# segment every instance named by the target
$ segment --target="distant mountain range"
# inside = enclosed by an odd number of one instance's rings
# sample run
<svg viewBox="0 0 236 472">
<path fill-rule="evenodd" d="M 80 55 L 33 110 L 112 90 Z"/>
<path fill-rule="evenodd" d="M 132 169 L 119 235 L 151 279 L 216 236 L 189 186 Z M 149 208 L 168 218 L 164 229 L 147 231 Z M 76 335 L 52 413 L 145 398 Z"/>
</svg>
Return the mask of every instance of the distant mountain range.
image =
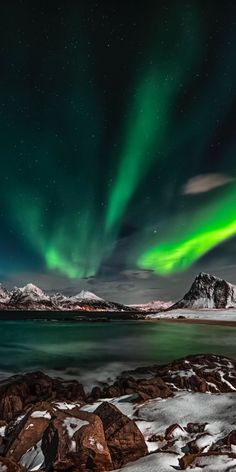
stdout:
<svg viewBox="0 0 236 472">
<path fill-rule="evenodd" d="M 176 309 L 219 309 L 236 308 L 236 287 L 224 280 L 206 273 L 200 273 L 195 279 L 189 291 L 185 294 L 183 298 L 176 303 L 159 301 L 152 301 L 148 303 L 131 305 L 126 305 L 103 299 L 88 291 L 83 290 L 75 296 L 67 296 L 60 293 L 49 295 L 36 286 L 30 283 L 21 288 L 15 288 L 10 291 L 0 284 L 0 311 L 12 311 L 16 310 L 25 311 L 33 311 L 37 310 L 46 311 L 77 311 L 83 312 L 87 311 L 110 312 L 154 313 Z"/>
<path fill-rule="evenodd" d="M 9 310 L 32 311 L 36 310 L 49 311 L 101 311 L 108 312 L 106 311 L 127 312 L 137 312 L 137 309 L 118 303 L 102 299 L 96 295 L 88 291 L 83 290 L 75 296 L 68 296 L 58 293 L 51 295 L 46 294 L 45 292 L 33 284 L 30 283 L 21 288 L 15 288 L 11 291 L 8 290 L 0 284 L 0 310 L 3 311 Z"/>
<path fill-rule="evenodd" d="M 209 274 L 201 272 L 195 279 L 190 289 L 184 296 L 182 299 L 170 307 L 169 309 L 183 309 L 187 308 L 192 309 L 219 309 L 236 308 L 236 286 L 224 280 Z"/>
<path fill-rule="evenodd" d="M 141 304 L 134 304 L 128 305 L 143 312 L 155 312 L 162 311 L 170 309 L 173 305 L 173 302 L 170 301 L 168 302 L 158 300 L 154 300 L 149 302 Z"/>
</svg>

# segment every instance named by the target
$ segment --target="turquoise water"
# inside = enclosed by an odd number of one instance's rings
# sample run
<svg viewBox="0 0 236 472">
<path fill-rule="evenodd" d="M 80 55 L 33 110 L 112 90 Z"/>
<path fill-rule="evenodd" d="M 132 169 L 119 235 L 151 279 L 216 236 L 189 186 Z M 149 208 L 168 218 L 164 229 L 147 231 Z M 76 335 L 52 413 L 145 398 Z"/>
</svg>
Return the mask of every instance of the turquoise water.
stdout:
<svg viewBox="0 0 236 472">
<path fill-rule="evenodd" d="M 236 358 L 236 328 L 224 326 L 159 322 L 157 323 L 130 321 L 124 322 L 96 323 L 78 322 L 14 321 L 0 321 L 1 338 L 0 349 L 0 379 L 14 373 L 36 370 L 42 370 L 51 374 L 71 378 L 80 378 L 86 383 L 93 383 L 97 380 L 113 379 L 120 371 L 141 365 L 157 363 L 164 363 L 182 356 L 197 353 L 213 353 L 226 355 Z"/>
</svg>

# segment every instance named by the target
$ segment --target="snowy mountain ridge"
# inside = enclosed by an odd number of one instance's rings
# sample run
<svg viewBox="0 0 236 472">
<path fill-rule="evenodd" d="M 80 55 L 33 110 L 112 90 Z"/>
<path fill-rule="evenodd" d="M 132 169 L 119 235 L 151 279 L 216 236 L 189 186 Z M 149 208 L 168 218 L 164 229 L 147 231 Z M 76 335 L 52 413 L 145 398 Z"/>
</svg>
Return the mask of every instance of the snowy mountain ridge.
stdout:
<svg viewBox="0 0 236 472">
<path fill-rule="evenodd" d="M 189 291 L 185 294 L 183 298 L 173 305 L 172 304 L 171 309 L 187 308 L 198 309 L 221 309 L 236 308 L 236 286 L 224 280 L 207 273 L 200 272 L 194 281 Z"/>
<path fill-rule="evenodd" d="M 29 283 L 21 288 L 16 287 L 11 291 L 9 291 L 0 284 L 0 311 L 13 310 L 21 310 L 32 311 L 36 310 L 49 311 L 101 311 L 106 312 L 110 311 L 123 312 L 138 312 L 139 310 L 122 304 L 106 300 L 103 299 L 91 292 L 84 290 L 75 295 L 69 296 L 59 293 L 50 295 L 46 293 L 41 289 L 32 283 Z"/>
</svg>

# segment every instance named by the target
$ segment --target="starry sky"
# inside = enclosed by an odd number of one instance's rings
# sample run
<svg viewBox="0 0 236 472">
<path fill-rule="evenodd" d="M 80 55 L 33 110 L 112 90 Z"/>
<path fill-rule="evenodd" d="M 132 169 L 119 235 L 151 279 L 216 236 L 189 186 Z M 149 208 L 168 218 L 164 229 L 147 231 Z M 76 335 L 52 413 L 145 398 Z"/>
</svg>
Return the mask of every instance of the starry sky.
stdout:
<svg viewBox="0 0 236 472">
<path fill-rule="evenodd" d="M 236 283 L 236 60 L 236 2 L 232 0 L 147 0 L 143 2 L 135 0 L 69 0 L 40 0 L 2 0 L 0 7 L 0 182 L 0 279 L 7 286 L 22 285 L 30 281 L 49 291 L 59 290 L 69 294 L 84 288 L 104 297 L 127 303 L 136 303 L 156 299 L 173 300 L 180 298 L 198 271 L 208 271 Z"/>
</svg>

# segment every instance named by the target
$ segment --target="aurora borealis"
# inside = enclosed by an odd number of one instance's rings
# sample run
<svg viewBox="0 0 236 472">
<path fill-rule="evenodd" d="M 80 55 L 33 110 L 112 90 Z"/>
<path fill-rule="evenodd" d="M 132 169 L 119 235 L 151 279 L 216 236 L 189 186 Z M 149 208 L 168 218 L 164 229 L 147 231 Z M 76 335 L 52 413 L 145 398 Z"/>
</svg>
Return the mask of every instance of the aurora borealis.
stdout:
<svg viewBox="0 0 236 472">
<path fill-rule="evenodd" d="M 235 162 L 236 70 L 235 54 L 236 40 L 236 5 L 234 1 L 192 0 L 129 2 L 80 0 L 43 2 L 26 0 L 15 0 L 10 4 L 5 0 L 1 4 L 0 150 L 1 154 L 0 246 L 1 268 L 0 279 L 8 284 L 25 282 L 29 279 L 48 288 L 86 287 L 107 295 L 112 286 L 115 299 L 123 301 L 121 290 L 129 290 L 134 300 L 137 287 L 140 291 L 140 301 L 157 295 L 153 288 L 171 285 L 174 279 L 184 284 L 189 275 L 200 270 L 213 270 L 217 275 L 224 276 L 229 272 L 236 283 L 236 257 L 234 253 L 236 230 L 236 166 Z M 192 192 L 191 183 L 194 178 L 196 183 Z"/>
</svg>

